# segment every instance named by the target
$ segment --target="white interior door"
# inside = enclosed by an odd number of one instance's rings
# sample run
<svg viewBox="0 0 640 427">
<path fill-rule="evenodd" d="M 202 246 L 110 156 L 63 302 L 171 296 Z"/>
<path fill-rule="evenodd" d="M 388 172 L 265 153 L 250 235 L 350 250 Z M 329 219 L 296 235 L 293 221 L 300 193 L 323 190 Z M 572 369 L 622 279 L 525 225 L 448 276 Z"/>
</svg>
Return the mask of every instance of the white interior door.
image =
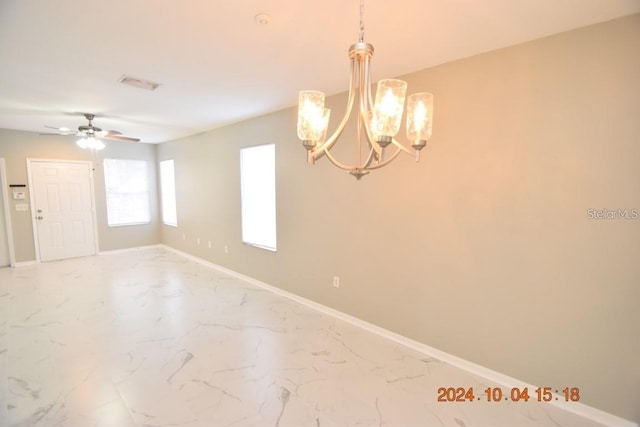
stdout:
<svg viewBox="0 0 640 427">
<path fill-rule="evenodd" d="M 40 261 L 48 261 L 96 254 L 95 240 L 91 171 L 90 162 L 63 162 L 30 160 L 30 169 L 33 199 L 33 213 L 35 217 L 36 239 Z"/>
<path fill-rule="evenodd" d="M 3 191 L 0 191 L 0 267 L 5 267 L 10 265 L 9 242 L 7 230 L 6 226 L 7 222 L 7 211 L 9 208 L 6 204 L 5 192 L 8 185 L 4 181 L 4 163 L 3 159 L 0 159 L 0 187 Z"/>
</svg>

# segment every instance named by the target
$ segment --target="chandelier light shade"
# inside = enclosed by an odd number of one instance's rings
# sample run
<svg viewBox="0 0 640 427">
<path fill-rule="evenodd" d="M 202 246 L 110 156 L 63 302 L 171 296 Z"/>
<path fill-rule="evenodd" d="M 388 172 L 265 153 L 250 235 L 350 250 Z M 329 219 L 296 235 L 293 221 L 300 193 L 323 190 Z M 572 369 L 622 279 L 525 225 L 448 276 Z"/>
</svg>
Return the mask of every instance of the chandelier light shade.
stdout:
<svg viewBox="0 0 640 427">
<path fill-rule="evenodd" d="M 406 127 L 407 137 L 414 148 L 420 150 L 416 146 L 424 147 L 427 141 L 431 136 L 432 128 L 433 106 L 433 95 L 429 93 L 418 93 L 410 96 L 407 102 L 407 120 Z"/>
<path fill-rule="evenodd" d="M 405 127 L 410 148 L 398 142 L 395 138 L 401 126 L 408 83 L 401 80 L 393 79 L 380 80 L 377 85 L 375 103 L 371 94 L 370 64 L 374 51 L 373 45 L 364 42 L 364 26 L 363 22 L 364 0 L 360 1 L 360 34 L 359 41 L 350 47 L 348 56 L 351 62 L 351 73 L 346 111 L 336 130 L 326 139 L 331 110 L 325 108 L 325 94 L 317 91 L 301 91 L 299 95 L 297 129 L 298 136 L 307 150 L 307 159 L 309 163 L 314 163 L 324 155 L 336 166 L 348 171 L 359 180 L 372 170 L 380 168 L 390 163 L 402 152 L 412 155 L 418 162 L 420 150 L 426 146 L 427 140 L 431 137 L 433 113 L 433 95 L 429 93 L 419 93 L 409 96 L 407 100 L 407 114 Z M 332 155 L 331 150 L 342 134 L 356 102 L 357 96 L 357 135 L 356 140 L 357 162 L 353 165 L 348 165 L 339 161 Z M 394 150 L 388 157 L 384 150 L 388 147 Z"/>
<path fill-rule="evenodd" d="M 302 91 L 299 95 L 299 114 L 297 128 L 298 137 L 304 141 L 318 141 L 322 139 L 323 134 L 326 130 L 330 113 L 330 109 L 324 109 L 325 97 L 324 93 L 315 91 Z"/>
</svg>

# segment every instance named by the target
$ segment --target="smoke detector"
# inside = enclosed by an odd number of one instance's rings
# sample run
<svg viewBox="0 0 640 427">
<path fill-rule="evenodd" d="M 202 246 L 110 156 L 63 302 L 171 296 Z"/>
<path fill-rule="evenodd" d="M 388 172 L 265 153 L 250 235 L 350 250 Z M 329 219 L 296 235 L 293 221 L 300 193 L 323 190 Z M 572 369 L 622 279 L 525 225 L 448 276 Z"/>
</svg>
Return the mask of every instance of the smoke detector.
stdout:
<svg viewBox="0 0 640 427">
<path fill-rule="evenodd" d="M 254 18 L 255 22 L 260 25 L 267 25 L 270 23 L 271 19 L 270 15 L 266 14 L 257 14 Z"/>
</svg>

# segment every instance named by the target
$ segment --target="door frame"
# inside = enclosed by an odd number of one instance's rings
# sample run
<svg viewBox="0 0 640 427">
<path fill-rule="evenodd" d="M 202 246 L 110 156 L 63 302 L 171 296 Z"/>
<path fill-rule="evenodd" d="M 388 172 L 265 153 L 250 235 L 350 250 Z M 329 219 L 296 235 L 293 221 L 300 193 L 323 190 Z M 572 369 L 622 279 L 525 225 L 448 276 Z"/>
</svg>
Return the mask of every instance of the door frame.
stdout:
<svg viewBox="0 0 640 427">
<path fill-rule="evenodd" d="M 14 267 L 16 266 L 13 236 L 12 232 L 9 200 L 8 193 L 8 182 L 6 176 L 6 164 L 4 158 L 0 158 L 0 183 L 2 184 L 2 188 L 0 191 L 0 197 L 2 197 L 2 208 L 4 209 L 5 223 L 0 226 L 5 227 L 7 239 L 10 267 Z"/>
<path fill-rule="evenodd" d="M 95 196 L 94 183 L 94 169 L 92 161 L 76 160 L 54 159 L 26 158 L 27 165 L 28 181 L 30 190 L 29 195 L 31 207 L 31 215 L 35 254 L 37 263 L 41 262 L 38 230 L 36 216 L 33 212 L 35 205 L 35 198 L 32 171 L 32 163 L 65 163 L 86 164 L 89 168 L 89 182 L 91 206 L 93 225 L 94 244 L 93 247 L 93 255 L 98 254 L 98 237 L 97 220 Z"/>
</svg>

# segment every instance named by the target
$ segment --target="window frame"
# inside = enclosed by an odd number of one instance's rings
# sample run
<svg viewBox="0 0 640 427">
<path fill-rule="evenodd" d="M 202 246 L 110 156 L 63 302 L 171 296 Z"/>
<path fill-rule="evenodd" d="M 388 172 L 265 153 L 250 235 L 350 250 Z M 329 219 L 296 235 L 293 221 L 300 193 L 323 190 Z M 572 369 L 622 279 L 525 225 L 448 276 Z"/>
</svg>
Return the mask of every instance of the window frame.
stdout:
<svg viewBox="0 0 640 427">
<path fill-rule="evenodd" d="M 104 158 L 103 165 L 105 188 L 105 203 L 107 218 L 107 227 L 121 227 L 151 224 L 151 197 L 148 161 L 136 159 L 126 159 Z M 110 195 L 122 195 L 127 196 L 136 195 L 144 195 L 146 211 L 146 218 L 141 220 L 131 220 L 124 222 L 116 222 L 112 217 L 114 212 L 110 208 Z M 133 164 L 143 165 L 143 171 L 138 171 L 144 178 L 145 189 L 138 191 L 121 191 L 131 187 L 123 186 L 114 190 L 110 190 L 111 187 L 117 187 L 117 183 L 111 183 L 110 180 L 113 175 L 110 171 L 118 163 L 121 165 L 128 163 Z"/>
<path fill-rule="evenodd" d="M 276 145 L 271 143 L 257 145 L 240 148 L 240 191 L 241 213 L 241 236 L 244 244 L 277 253 L 277 209 L 276 166 Z M 246 175 L 244 167 L 260 157 L 250 157 L 257 152 L 254 150 L 263 150 L 270 147 L 268 159 L 273 161 L 268 165 L 264 165 L 267 169 L 267 176 L 257 176 Z M 255 195 L 259 193 L 263 200 L 266 193 L 274 195 L 268 202 L 268 206 L 259 206 L 259 212 L 247 212 L 247 209 L 254 209 L 257 202 Z M 256 227 L 265 226 L 271 227 L 267 232 L 256 233 Z M 257 218 L 261 224 L 249 223 Z M 262 238 L 256 239 L 257 234 L 261 234 Z M 259 188 L 252 188 L 257 182 Z M 263 186 L 269 182 L 269 189 Z M 247 194 L 254 189 L 253 195 Z M 269 210 L 265 216 L 265 209 Z"/>
<path fill-rule="evenodd" d="M 161 213 L 162 223 L 168 226 L 177 227 L 178 225 L 176 189 L 175 182 L 175 163 L 174 159 L 167 159 L 159 162 L 160 185 Z M 167 199 L 165 192 L 170 190 L 169 188 L 165 189 L 165 169 L 163 165 L 171 164 L 171 183 L 172 195 L 171 193 Z M 167 202 L 172 200 L 172 218 L 176 222 L 169 222 L 166 217 Z"/>
</svg>

